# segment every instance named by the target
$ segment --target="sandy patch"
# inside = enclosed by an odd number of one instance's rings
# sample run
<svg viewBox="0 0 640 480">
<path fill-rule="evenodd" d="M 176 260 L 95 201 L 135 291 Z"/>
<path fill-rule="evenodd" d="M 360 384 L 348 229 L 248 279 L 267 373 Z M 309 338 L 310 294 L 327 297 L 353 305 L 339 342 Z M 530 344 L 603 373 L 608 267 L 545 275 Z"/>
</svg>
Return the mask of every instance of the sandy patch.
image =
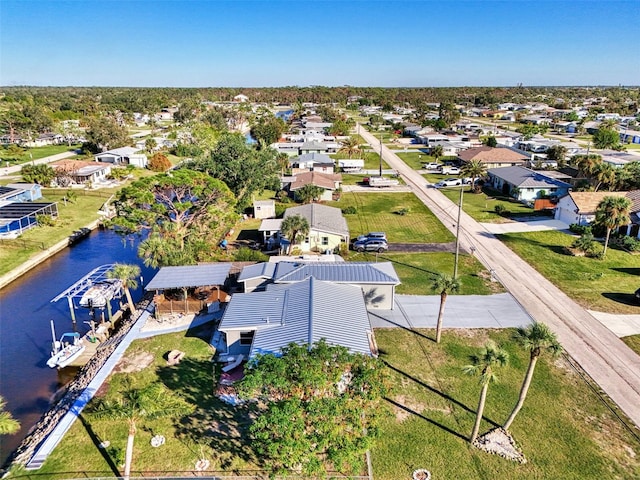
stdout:
<svg viewBox="0 0 640 480">
<path fill-rule="evenodd" d="M 123 373 L 131 373 L 140 371 L 152 364 L 154 360 L 153 354 L 146 352 L 139 352 L 133 355 L 123 357 L 118 363 L 114 369 L 114 372 Z"/>
</svg>

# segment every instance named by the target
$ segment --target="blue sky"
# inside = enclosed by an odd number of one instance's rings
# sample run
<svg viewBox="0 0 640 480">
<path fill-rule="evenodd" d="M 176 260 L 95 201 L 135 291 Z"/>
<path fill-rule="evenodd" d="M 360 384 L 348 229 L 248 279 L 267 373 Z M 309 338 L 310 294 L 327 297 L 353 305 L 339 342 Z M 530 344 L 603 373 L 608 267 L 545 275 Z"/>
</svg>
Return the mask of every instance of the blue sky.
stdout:
<svg viewBox="0 0 640 480">
<path fill-rule="evenodd" d="M 103 86 L 250 87 L 300 85 L 407 86 L 464 86 L 567 85 L 640 85 L 640 49 L 637 44 L 640 21 L 640 0 L 506 1 L 423 0 L 315 1 L 310 0 L 270 1 L 124 1 L 114 0 L 46 1 L 0 0 L 0 85 Z"/>
</svg>

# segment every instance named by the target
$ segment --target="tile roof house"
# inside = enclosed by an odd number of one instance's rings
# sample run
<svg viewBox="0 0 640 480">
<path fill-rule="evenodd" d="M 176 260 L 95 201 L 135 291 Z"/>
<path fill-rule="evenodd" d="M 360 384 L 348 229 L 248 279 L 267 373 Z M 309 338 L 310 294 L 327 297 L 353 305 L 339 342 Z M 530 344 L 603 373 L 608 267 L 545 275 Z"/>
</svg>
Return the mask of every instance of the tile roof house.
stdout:
<svg viewBox="0 0 640 480">
<path fill-rule="evenodd" d="M 471 161 L 479 161 L 484 164 L 489 168 L 505 167 L 512 166 L 525 166 L 529 160 L 527 156 L 506 147 L 493 147 L 483 146 L 481 147 L 473 147 L 458 153 L 458 157 L 463 163 L 467 163 Z"/>
<path fill-rule="evenodd" d="M 631 222 L 628 226 L 620 228 L 622 233 L 640 238 L 640 190 L 625 192 L 569 192 L 569 194 L 559 200 L 555 213 L 555 219 L 560 220 L 568 224 L 573 224 L 586 225 L 592 222 L 595 218 L 595 213 L 598 205 L 606 196 L 616 196 L 628 198 L 632 203 L 630 211 Z"/>
<path fill-rule="evenodd" d="M 495 189 L 512 196 L 520 201 L 528 201 L 548 195 L 561 197 L 566 195 L 571 187 L 569 183 L 564 182 L 548 176 L 543 172 L 536 171 L 519 166 L 492 168 L 487 171 L 490 185 Z"/>
<path fill-rule="evenodd" d="M 341 174 L 327 173 L 323 173 L 316 171 L 306 171 L 308 172 L 299 173 L 294 176 L 292 181 L 288 186 L 288 190 L 294 193 L 298 190 L 309 184 L 317 186 L 325 190 L 318 200 L 323 201 L 331 201 L 333 193 L 336 190 L 340 187 L 342 180 Z"/>
</svg>

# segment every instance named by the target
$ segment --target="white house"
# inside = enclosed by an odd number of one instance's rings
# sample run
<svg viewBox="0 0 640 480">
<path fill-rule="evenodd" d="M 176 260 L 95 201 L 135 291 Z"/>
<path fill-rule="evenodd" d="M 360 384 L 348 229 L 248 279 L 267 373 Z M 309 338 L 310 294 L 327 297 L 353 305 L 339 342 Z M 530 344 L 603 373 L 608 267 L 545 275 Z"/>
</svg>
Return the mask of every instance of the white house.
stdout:
<svg viewBox="0 0 640 480">
<path fill-rule="evenodd" d="M 94 156 L 96 162 L 108 163 L 116 165 L 133 165 L 140 168 L 144 168 L 147 166 L 148 162 L 147 156 L 143 153 L 141 153 L 140 149 L 135 147 L 122 147 L 103 152 Z"/>
</svg>

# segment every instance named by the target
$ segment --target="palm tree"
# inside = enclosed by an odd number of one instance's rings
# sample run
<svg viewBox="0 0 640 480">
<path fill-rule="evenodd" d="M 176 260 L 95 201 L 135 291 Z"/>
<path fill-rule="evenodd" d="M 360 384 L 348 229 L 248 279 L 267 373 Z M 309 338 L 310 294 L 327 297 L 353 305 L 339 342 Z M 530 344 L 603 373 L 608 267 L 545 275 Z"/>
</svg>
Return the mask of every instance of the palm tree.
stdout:
<svg viewBox="0 0 640 480">
<path fill-rule="evenodd" d="M 524 402 L 528 392 L 538 358 L 546 351 L 555 357 L 561 354 L 562 348 L 555 335 L 545 323 L 534 322 L 529 326 L 525 328 L 522 327 L 518 328 L 514 336 L 514 340 L 525 349 L 528 350 L 530 355 L 528 368 L 521 388 L 518 400 L 512 412 L 504 424 L 504 429 L 508 430 L 513 421 L 520 410 Z"/>
<path fill-rule="evenodd" d="M 602 162 L 595 167 L 592 173 L 595 181 L 597 182 L 593 191 L 597 191 L 604 183 L 611 192 L 613 186 L 615 186 L 616 182 L 616 175 L 615 168 L 610 164 Z"/>
<path fill-rule="evenodd" d="M 444 274 L 438 274 L 434 279 L 431 288 L 440 294 L 440 304 L 436 329 L 436 343 L 440 343 L 441 338 L 442 322 L 446 300 L 449 293 L 454 293 L 459 290 L 460 286 L 458 279 L 452 277 Z"/>
<path fill-rule="evenodd" d="M 4 399 L 0 395 L 0 435 L 10 435 L 16 433 L 20 428 L 20 422 L 13 418 L 10 412 L 5 410 L 6 403 Z"/>
<path fill-rule="evenodd" d="M 508 353 L 504 350 L 500 348 L 493 342 L 489 340 L 478 354 L 471 355 L 470 360 L 472 363 L 463 367 L 463 371 L 467 374 L 480 376 L 481 391 L 474 426 L 471 434 L 470 441 L 473 445 L 477 437 L 483 413 L 489 384 L 498 381 L 493 371 L 493 368 L 507 365 L 508 361 Z"/>
<path fill-rule="evenodd" d="M 358 139 L 355 137 L 351 136 L 341 141 L 341 147 L 338 151 L 339 153 L 343 153 L 347 155 L 350 160 L 354 154 L 359 154 L 361 151 Z"/>
<path fill-rule="evenodd" d="M 307 184 L 295 191 L 295 197 L 299 200 L 304 204 L 311 203 L 319 200 L 323 193 L 324 193 L 325 189 L 317 185 Z"/>
<path fill-rule="evenodd" d="M 160 383 L 155 383 L 143 388 L 134 389 L 128 384 L 124 392 L 119 392 L 116 398 L 112 400 L 101 400 L 90 410 L 96 418 L 113 420 L 126 419 L 129 426 L 125 456 L 124 479 L 128 480 L 130 475 L 133 453 L 134 440 L 137 432 L 137 425 L 139 421 L 145 418 L 151 419 L 168 416 L 183 415 L 193 410 L 192 406 L 173 394 Z"/>
<path fill-rule="evenodd" d="M 289 254 L 293 245 L 308 235 L 310 228 L 308 220 L 300 215 L 291 215 L 283 219 L 280 229 L 281 234 L 285 237 L 289 239 L 290 243 L 288 249 Z"/>
<path fill-rule="evenodd" d="M 442 145 L 437 145 L 433 147 L 432 147 L 430 151 L 430 155 L 434 158 L 437 163 L 439 159 L 439 158 L 443 156 L 444 151 Z"/>
<path fill-rule="evenodd" d="M 476 179 L 486 176 L 487 170 L 486 164 L 483 163 L 479 160 L 471 160 L 463 165 L 461 169 L 461 174 L 471 178 L 471 190 L 475 192 L 476 190 L 476 184 L 475 186 Z"/>
<path fill-rule="evenodd" d="M 595 222 L 606 227 L 606 235 L 603 256 L 606 256 L 607 249 L 611 231 L 622 226 L 630 223 L 630 214 L 631 202 L 628 198 L 619 196 L 606 196 L 598 205 L 596 209 Z"/>
<path fill-rule="evenodd" d="M 135 306 L 131 296 L 130 289 L 135 289 L 139 286 L 137 280 L 140 276 L 141 271 L 139 266 L 134 264 L 115 264 L 112 269 L 107 272 L 107 277 L 113 279 L 119 280 L 122 284 L 128 303 L 131 313 L 135 312 Z"/>
</svg>

